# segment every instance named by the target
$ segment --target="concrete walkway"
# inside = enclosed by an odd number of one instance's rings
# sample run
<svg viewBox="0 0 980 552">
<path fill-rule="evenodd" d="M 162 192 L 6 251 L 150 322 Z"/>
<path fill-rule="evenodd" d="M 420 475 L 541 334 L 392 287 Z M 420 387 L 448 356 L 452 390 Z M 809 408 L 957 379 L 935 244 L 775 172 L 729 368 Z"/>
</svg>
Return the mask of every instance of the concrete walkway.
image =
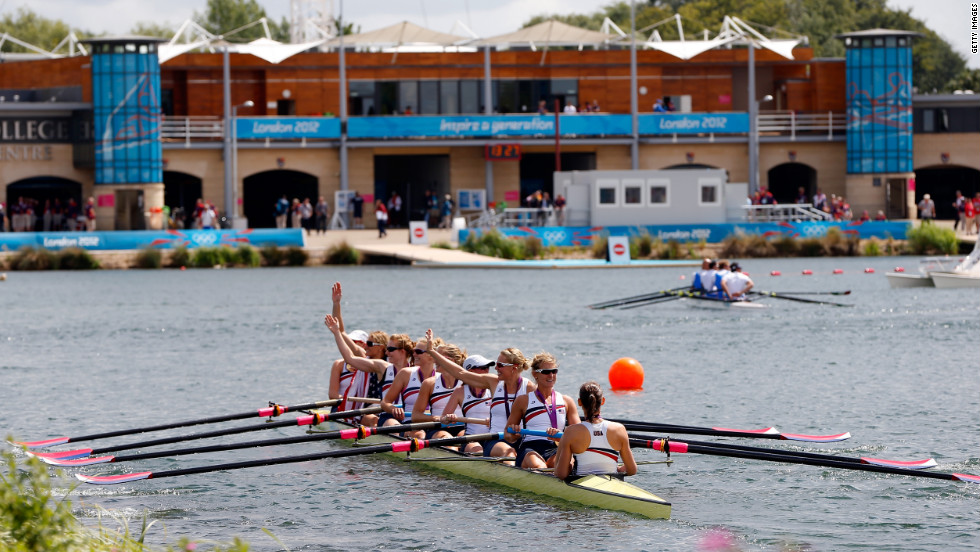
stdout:
<svg viewBox="0 0 980 552">
<path fill-rule="evenodd" d="M 379 257 L 388 257 L 409 263 L 433 263 L 443 265 L 494 264 L 507 263 L 504 259 L 474 254 L 455 249 L 448 249 L 430 246 L 434 244 L 450 244 L 452 237 L 452 231 L 445 229 L 429 229 L 428 234 L 429 245 L 413 245 L 409 243 L 408 228 L 388 229 L 386 237 L 379 238 L 377 231 L 372 229 L 358 230 L 330 230 L 323 234 L 311 234 L 306 236 L 306 249 L 313 251 L 323 251 L 346 242 L 350 246 L 367 255 Z"/>
</svg>

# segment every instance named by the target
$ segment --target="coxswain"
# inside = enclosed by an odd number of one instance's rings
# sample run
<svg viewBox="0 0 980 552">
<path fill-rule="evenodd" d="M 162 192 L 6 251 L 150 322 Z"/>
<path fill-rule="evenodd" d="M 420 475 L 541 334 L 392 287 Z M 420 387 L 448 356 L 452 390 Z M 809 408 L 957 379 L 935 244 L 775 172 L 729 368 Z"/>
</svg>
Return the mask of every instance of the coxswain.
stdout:
<svg viewBox="0 0 980 552">
<path fill-rule="evenodd" d="M 537 384 L 537 389 L 519 397 L 514 401 L 507 424 L 508 431 L 505 435 L 507 442 L 516 443 L 522 429 L 543 431 L 553 436 L 565 429 L 566 425 L 580 423 L 577 409 L 572 398 L 557 392 L 554 388 L 557 377 L 559 364 L 551 353 L 542 352 L 536 355 L 531 363 L 533 376 Z M 528 469 L 542 469 L 554 467 L 557 444 L 554 439 L 533 435 L 525 435 L 517 447 L 516 465 Z"/>
<path fill-rule="evenodd" d="M 580 386 L 578 403 L 584 410 L 584 419 L 581 423 L 567 426 L 559 443 L 555 468 L 555 476 L 563 480 L 571 475 L 580 476 L 594 474 L 611 474 L 636 475 L 637 466 L 630 447 L 628 434 L 624 426 L 601 418 L 600 410 L 605 401 L 601 388 L 598 383 L 591 381 Z M 573 456 L 575 461 L 573 470 L 572 462 Z"/>
<path fill-rule="evenodd" d="M 741 272 L 740 266 L 737 262 L 731 264 L 731 272 L 722 279 L 721 284 L 726 299 L 738 301 L 743 301 L 747 299 L 747 293 L 753 288 L 754 284 L 748 276 Z"/>
<path fill-rule="evenodd" d="M 414 404 L 411 417 L 412 422 L 439 421 L 451 398 L 460 387 L 460 382 L 442 366 L 436 366 L 434 375 L 427 378 L 422 382 L 417 399 Z M 436 439 L 454 437 L 462 434 L 464 427 L 460 425 L 449 428 L 435 428 L 424 432 L 424 439 Z M 463 363 L 466 354 L 454 344 L 443 344 L 437 348 L 439 353 L 454 363 Z M 428 350 L 418 350 L 416 354 L 420 367 L 425 365 L 434 366 L 435 362 L 431 355 L 425 354 Z M 462 410 L 458 406 L 453 413 L 462 418 Z M 428 343 L 429 334 L 423 343 Z"/>
<path fill-rule="evenodd" d="M 450 361 L 435 351 L 431 353 L 439 366 L 454 374 L 464 385 L 473 389 L 472 394 L 481 389 L 492 391 L 489 413 L 490 421 L 489 432 L 494 433 L 504 432 L 511 414 L 513 404 L 517 398 L 537 389 L 537 384 L 520 375 L 529 368 L 529 362 L 518 348 L 506 348 L 498 354 L 496 361 L 490 361 L 482 366 L 495 367 L 496 375 L 473 368 L 468 370 Z M 483 456 L 496 458 L 516 456 L 515 444 L 503 439 L 495 439 L 483 442 Z M 452 421 L 455 417 L 449 416 L 443 421 Z M 486 359 L 479 357 L 475 362 L 479 363 Z"/>
</svg>

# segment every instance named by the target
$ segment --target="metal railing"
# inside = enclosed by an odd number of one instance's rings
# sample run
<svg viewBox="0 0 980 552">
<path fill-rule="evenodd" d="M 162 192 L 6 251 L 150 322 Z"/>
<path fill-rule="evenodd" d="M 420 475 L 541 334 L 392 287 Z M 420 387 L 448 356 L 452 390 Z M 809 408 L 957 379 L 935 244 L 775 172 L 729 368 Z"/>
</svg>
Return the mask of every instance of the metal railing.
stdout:
<svg viewBox="0 0 980 552">
<path fill-rule="evenodd" d="M 778 204 L 774 205 L 742 205 L 745 220 L 753 222 L 775 222 L 823 221 L 832 219 L 830 214 L 816 208 L 811 204 Z"/>
<path fill-rule="evenodd" d="M 192 140 L 205 140 L 210 141 L 224 139 L 224 122 L 222 118 L 213 116 L 187 116 L 183 117 L 173 116 L 167 116 L 161 120 L 161 138 L 165 141 L 184 141 L 188 146 Z"/>
<path fill-rule="evenodd" d="M 825 134 L 828 140 L 832 140 L 835 134 L 842 134 L 846 132 L 847 124 L 847 113 L 830 111 L 822 113 L 813 112 L 803 113 L 792 111 L 771 112 L 760 113 L 757 119 L 759 133 L 783 136 L 789 136 L 791 140 L 795 140 L 799 134 L 809 135 L 820 134 Z"/>
</svg>

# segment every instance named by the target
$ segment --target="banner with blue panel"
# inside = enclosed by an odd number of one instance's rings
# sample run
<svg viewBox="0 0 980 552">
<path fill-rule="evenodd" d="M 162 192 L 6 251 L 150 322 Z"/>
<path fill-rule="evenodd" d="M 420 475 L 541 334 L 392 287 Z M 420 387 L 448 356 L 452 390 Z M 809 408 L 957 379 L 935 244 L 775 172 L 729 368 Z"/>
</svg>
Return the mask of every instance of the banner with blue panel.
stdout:
<svg viewBox="0 0 980 552">
<path fill-rule="evenodd" d="M 95 184 L 150 183 L 162 182 L 162 148 L 160 138 L 161 111 L 160 106 L 160 73 L 156 50 L 145 44 L 97 45 L 92 54 L 92 81 L 95 142 Z"/>
<path fill-rule="evenodd" d="M 749 118 L 747 113 L 729 113 L 658 113 L 638 115 L 639 135 L 692 134 L 706 134 L 711 133 L 744 134 L 749 132 Z"/>
<path fill-rule="evenodd" d="M 729 236 L 737 233 L 764 236 L 768 238 L 790 237 L 795 238 L 823 237 L 831 227 L 839 228 L 845 236 L 855 236 L 861 239 L 878 238 L 906 239 L 906 234 L 911 224 L 906 222 L 801 222 L 700 224 L 648 226 L 566 227 L 535 227 L 497 228 L 505 237 L 517 239 L 531 237 L 539 238 L 544 246 L 570 247 L 575 246 L 589 246 L 596 240 L 606 236 L 623 236 L 638 237 L 644 234 L 663 241 L 719 243 Z M 460 231 L 459 240 L 464 242 L 470 233 L 481 234 L 485 230 L 477 229 L 465 229 Z"/>
<path fill-rule="evenodd" d="M 236 123 L 236 130 L 237 138 L 241 140 L 258 139 L 284 140 L 297 139 L 339 139 L 341 126 L 338 118 L 334 117 L 239 117 Z"/>
<path fill-rule="evenodd" d="M 439 138 L 472 138 L 553 136 L 555 132 L 555 117 L 551 115 L 507 115 L 487 116 L 475 115 L 471 116 L 409 116 L 353 117 L 348 120 L 348 137 L 353 139 L 370 138 L 401 138 L 416 137 Z M 631 120 L 629 115 L 594 114 L 560 115 L 560 128 L 562 136 L 594 136 L 617 135 L 627 136 L 631 134 Z"/>
<path fill-rule="evenodd" d="M 158 231 L 66 232 L 8 233 L 0 233 L 0 251 L 15 251 L 23 247 L 35 247 L 56 250 L 67 248 L 79 248 L 89 250 L 136 250 L 148 247 L 160 249 L 233 246 L 246 245 L 257 247 L 272 245 L 280 247 L 304 246 L 304 235 L 302 229 L 248 229 L 246 230 L 180 230 Z"/>
</svg>

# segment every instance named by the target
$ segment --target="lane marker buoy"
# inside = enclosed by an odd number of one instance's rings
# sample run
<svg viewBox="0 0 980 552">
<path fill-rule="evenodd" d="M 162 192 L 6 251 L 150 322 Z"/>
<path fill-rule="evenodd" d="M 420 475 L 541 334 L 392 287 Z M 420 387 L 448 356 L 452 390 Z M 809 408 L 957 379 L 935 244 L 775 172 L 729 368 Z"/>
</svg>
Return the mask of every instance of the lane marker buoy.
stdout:
<svg viewBox="0 0 980 552">
<path fill-rule="evenodd" d="M 613 362 L 608 372 L 608 376 L 611 387 L 615 390 L 637 390 L 642 388 L 644 377 L 644 373 L 642 365 L 635 359 L 628 357 L 622 357 Z"/>
<path fill-rule="evenodd" d="M 777 270 L 774 270 L 770 272 L 770 276 L 780 276 L 781 274 L 781 272 Z"/>
<path fill-rule="evenodd" d="M 843 274 L 843 270 L 838 268 L 833 270 L 833 274 Z"/>
<path fill-rule="evenodd" d="M 813 274 L 812 270 L 808 269 L 805 269 L 802 271 L 802 275 L 811 275 Z"/>
<path fill-rule="evenodd" d="M 870 268 L 870 267 L 864 269 L 864 273 L 869 274 L 873 273 L 875 272 L 874 268 Z"/>
</svg>

